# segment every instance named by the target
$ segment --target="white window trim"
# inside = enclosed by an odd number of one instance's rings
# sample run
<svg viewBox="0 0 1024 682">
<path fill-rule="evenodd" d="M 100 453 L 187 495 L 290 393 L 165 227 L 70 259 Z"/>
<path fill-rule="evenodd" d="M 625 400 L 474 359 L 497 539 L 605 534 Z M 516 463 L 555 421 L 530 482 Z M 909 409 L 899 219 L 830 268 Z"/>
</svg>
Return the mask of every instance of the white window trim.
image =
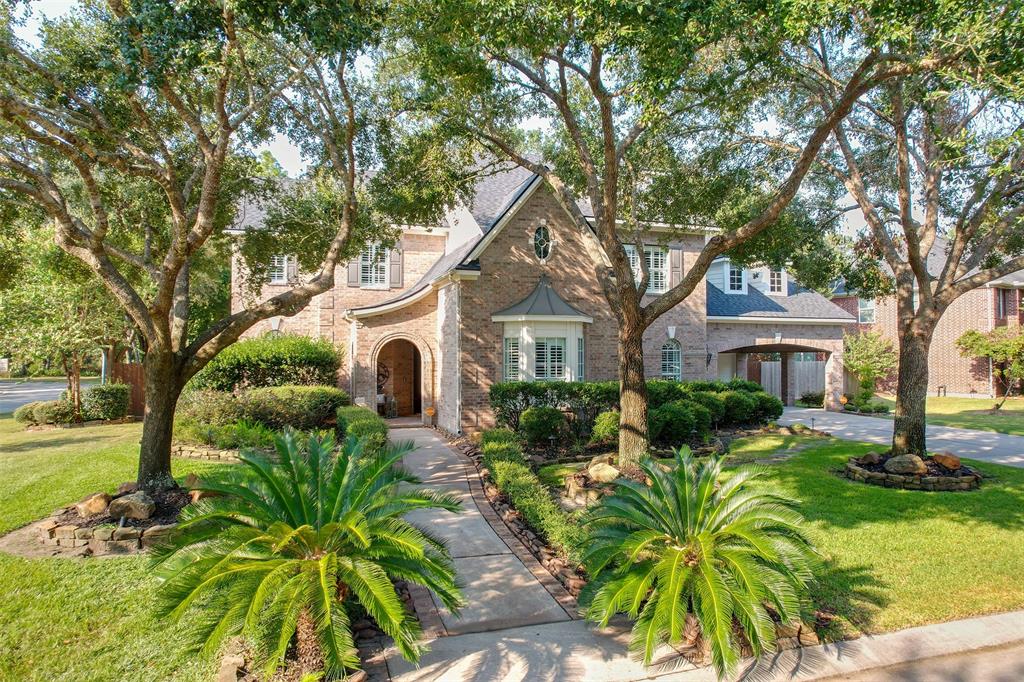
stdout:
<svg viewBox="0 0 1024 682">
<path fill-rule="evenodd" d="M 380 242 L 373 242 L 367 244 L 360 253 L 359 258 L 360 289 L 382 290 L 390 289 L 391 270 L 391 250 L 382 248 Z M 383 281 L 380 283 L 370 283 L 364 282 L 363 275 L 363 264 L 364 256 L 372 251 L 376 254 L 382 252 L 379 263 L 375 264 L 371 262 L 370 266 L 383 264 Z"/>
<path fill-rule="evenodd" d="M 876 321 L 876 302 L 872 299 L 868 299 L 858 298 L 858 313 L 857 315 L 859 324 L 874 324 Z M 871 314 L 871 320 L 864 320 L 864 314 L 869 311 Z"/>
<path fill-rule="evenodd" d="M 670 251 L 667 247 L 659 245 L 648 245 L 643 246 L 650 276 L 647 289 L 645 293 L 651 295 L 656 295 L 664 293 L 669 290 L 669 281 L 671 276 Z M 634 282 L 639 283 L 642 277 L 642 270 L 638 260 L 635 244 L 623 244 L 624 248 L 634 273 Z M 651 262 L 655 252 L 662 254 L 663 258 L 661 267 L 653 268 Z M 655 272 L 661 275 L 661 287 L 655 286 Z"/>
<path fill-rule="evenodd" d="M 520 339 L 517 337 L 509 337 L 505 336 L 503 340 L 503 381 L 517 381 L 521 378 L 520 371 L 520 364 L 521 360 L 520 351 Z"/>
<path fill-rule="evenodd" d="M 746 295 L 748 283 L 746 269 L 734 265 L 727 260 L 725 265 L 724 280 L 725 290 L 727 294 L 740 295 Z M 741 289 L 732 289 L 731 278 L 731 273 L 734 267 L 740 271 L 741 285 Z"/>
<path fill-rule="evenodd" d="M 271 262 L 268 268 L 268 284 L 288 284 L 288 277 L 289 265 L 294 263 L 295 257 L 288 255 L 282 255 L 278 254 L 271 257 Z M 275 272 L 277 266 L 276 262 L 281 260 L 280 275 Z"/>
<path fill-rule="evenodd" d="M 502 381 L 508 373 L 504 365 L 505 353 L 505 339 L 513 338 L 518 340 L 519 354 L 518 381 L 537 381 L 535 370 L 536 340 L 544 338 L 565 338 L 565 345 L 563 363 L 563 376 L 559 379 L 542 379 L 546 381 L 580 381 L 578 361 L 580 351 L 579 346 L 583 338 L 583 323 L 575 320 L 562 320 L 558 321 L 506 321 L 503 325 L 504 329 L 501 349 L 503 362 L 501 373 Z"/>
<path fill-rule="evenodd" d="M 769 296 L 786 296 L 788 289 L 788 275 L 785 269 L 780 269 L 776 270 L 769 267 L 767 270 L 767 285 L 766 290 Z M 772 291 L 772 272 L 776 272 L 780 273 L 781 287 L 780 291 Z"/>
<path fill-rule="evenodd" d="M 674 339 L 670 339 L 663 343 L 660 349 L 660 368 L 659 375 L 661 379 L 665 379 L 681 381 L 682 377 L 682 351 L 680 343 Z M 666 365 L 665 358 L 666 348 L 669 348 L 676 358 L 674 362 L 675 366 L 675 372 L 670 375 L 665 372 Z"/>
</svg>

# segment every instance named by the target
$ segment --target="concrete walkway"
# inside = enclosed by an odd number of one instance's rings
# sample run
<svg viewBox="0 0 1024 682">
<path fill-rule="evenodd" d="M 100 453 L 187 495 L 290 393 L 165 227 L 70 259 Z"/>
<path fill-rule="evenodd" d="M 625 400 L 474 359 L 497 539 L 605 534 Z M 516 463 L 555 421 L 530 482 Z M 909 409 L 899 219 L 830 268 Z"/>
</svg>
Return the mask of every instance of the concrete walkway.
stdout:
<svg viewBox="0 0 1024 682">
<path fill-rule="evenodd" d="M 1024 436 L 1016 436 L 999 433 L 928 424 L 926 431 L 929 451 L 949 450 L 958 456 L 1017 467 L 1024 467 Z M 891 443 L 893 423 L 889 418 L 873 417 L 808 408 L 786 408 L 782 417 L 777 421 L 781 425 L 791 425 L 798 422 L 810 426 L 813 418 L 815 428 L 826 431 L 839 438 L 874 443 L 887 446 Z"/>
</svg>

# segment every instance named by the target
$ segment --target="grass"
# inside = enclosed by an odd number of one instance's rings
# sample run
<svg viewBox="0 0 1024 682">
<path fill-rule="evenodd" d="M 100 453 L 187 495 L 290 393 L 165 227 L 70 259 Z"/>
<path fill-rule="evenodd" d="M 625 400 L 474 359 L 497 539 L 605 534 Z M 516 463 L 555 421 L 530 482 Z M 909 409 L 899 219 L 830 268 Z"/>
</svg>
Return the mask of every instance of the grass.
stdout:
<svg viewBox="0 0 1024 682">
<path fill-rule="evenodd" d="M 787 458 L 769 465 L 768 485 L 800 500 L 810 533 L 826 560 L 811 598 L 817 608 L 837 615 L 826 636 L 838 639 L 997 612 L 1024 608 L 1024 583 L 1020 576 L 1024 563 L 1024 469 L 965 460 L 986 474 L 981 490 L 963 493 L 936 493 L 887 489 L 855 483 L 837 475 L 848 457 L 862 454 L 878 446 L 815 437 L 770 435 L 734 440 L 726 461 L 729 467 L 789 454 Z M 546 484 L 561 488 L 564 475 L 583 465 L 547 465 L 537 473 Z"/>
<path fill-rule="evenodd" d="M 1000 399 L 976 398 L 928 397 L 926 406 L 927 422 L 931 424 L 1004 433 L 1014 435 L 1024 435 L 1024 398 L 1009 398 L 999 412 L 991 413 L 990 410 Z M 893 407 L 896 401 L 891 398 L 877 398 Z"/>
<path fill-rule="evenodd" d="M 91 559 L 23 559 L 0 553 L 0 594 L 4 594 L 4 606 L 0 611 L 0 680 L 171 680 L 188 682 L 212 679 L 217 662 L 187 652 L 184 630 L 154 618 L 155 583 L 144 557 Z M 0 533 L 15 529 L 91 492 L 114 488 L 121 482 L 134 479 L 141 424 L 26 432 L 10 418 L 0 418 L 0 527 Z M 202 474 L 227 465 L 175 459 L 174 475 L 180 478 L 193 471 Z"/>
</svg>

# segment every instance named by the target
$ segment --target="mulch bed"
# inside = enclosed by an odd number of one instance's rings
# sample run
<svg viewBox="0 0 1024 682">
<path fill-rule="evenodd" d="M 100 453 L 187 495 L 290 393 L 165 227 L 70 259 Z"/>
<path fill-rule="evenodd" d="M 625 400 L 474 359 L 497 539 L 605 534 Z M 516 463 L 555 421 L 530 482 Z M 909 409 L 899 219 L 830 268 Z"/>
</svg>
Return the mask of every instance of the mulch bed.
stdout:
<svg viewBox="0 0 1024 682">
<path fill-rule="evenodd" d="M 928 471 L 920 476 L 951 477 L 956 478 L 970 476 L 974 476 L 978 473 L 964 464 L 957 470 L 949 470 L 935 462 L 931 457 L 921 459 L 927 467 Z M 883 454 L 877 464 L 857 462 L 859 467 L 867 471 L 878 473 L 888 473 L 884 467 L 885 463 L 892 456 Z"/>
<path fill-rule="evenodd" d="M 191 503 L 190 492 L 182 487 L 150 494 L 156 506 L 154 513 L 150 518 L 142 520 L 125 518 L 123 526 L 143 529 L 159 525 L 167 525 L 176 523 L 182 509 Z M 72 505 L 59 516 L 54 517 L 59 525 L 72 525 L 82 528 L 94 527 L 104 525 L 120 525 L 121 519 L 113 517 L 105 513 L 82 519 Z M 123 495 L 113 495 L 114 499 Z"/>
</svg>

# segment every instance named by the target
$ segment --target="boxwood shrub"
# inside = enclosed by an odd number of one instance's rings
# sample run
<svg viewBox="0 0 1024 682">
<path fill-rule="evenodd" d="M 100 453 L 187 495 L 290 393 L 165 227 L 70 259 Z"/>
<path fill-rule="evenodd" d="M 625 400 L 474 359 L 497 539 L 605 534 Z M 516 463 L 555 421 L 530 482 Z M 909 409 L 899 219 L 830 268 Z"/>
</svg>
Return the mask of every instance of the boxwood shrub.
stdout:
<svg viewBox="0 0 1024 682">
<path fill-rule="evenodd" d="M 619 431 L 619 425 L 621 414 L 618 410 L 609 410 L 597 414 L 591 436 L 591 442 L 598 443 L 612 443 L 618 441 Z"/>
<path fill-rule="evenodd" d="M 551 437 L 557 437 L 563 433 L 566 423 L 565 415 L 559 410 L 553 407 L 539 405 L 527 408 L 520 417 L 520 429 L 528 442 L 534 445 L 542 445 L 549 444 Z"/>
<path fill-rule="evenodd" d="M 68 400 L 41 401 L 34 404 L 32 413 L 34 423 L 38 425 L 47 424 L 70 424 L 77 421 L 77 416 L 74 403 Z"/>
<path fill-rule="evenodd" d="M 783 414 L 784 408 L 784 404 L 781 399 L 764 391 L 750 392 L 757 404 L 756 417 L 757 421 L 773 421 L 779 418 Z"/>
<path fill-rule="evenodd" d="M 353 437 L 365 440 L 365 452 L 378 452 L 386 446 L 388 438 L 388 430 L 387 423 L 374 411 L 364 407 L 354 405 L 341 407 L 336 410 L 336 428 L 339 438 Z"/>
<path fill-rule="evenodd" d="M 349 396 L 342 390 L 326 386 L 279 386 L 253 389 L 243 392 L 239 397 L 242 413 L 242 418 L 261 423 L 273 429 L 282 429 L 287 426 L 302 430 L 309 430 L 323 427 L 336 415 L 337 408 L 350 404 Z"/>
<path fill-rule="evenodd" d="M 240 341 L 226 348 L 211 360 L 190 382 L 191 388 L 230 391 L 247 388 L 289 385 L 314 385 L 335 386 L 337 382 L 337 372 L 341 362 L 341 354 L 337 348 L 326 340 L 297 335 L 268 335 Z"/>
<path fill-rule="evenodd" d="M 29 425 L 37 425 L 38 423 L 35 419 L 34 411 L 36 407 L 41 401 L 33 401 L 17 407 L 13 414 L 13 419 L 18 423 Z"/>
<path fill-rule="evenodd" d="M 720 394 L 708 391 L 692 391 L 686 399 L 693 403 L 699 404 L 708 410 L 712 424 L 715 425 L 722 423 L 725 417 L 726 411 L 725 401 Z"/>
<path fill-rule="evenodd" d="M 120 419 L 128 415 L 130 400 L 130 385 L 121 383 L 107 383 L 93 386 L 86 391 L 83 398 L 83 411 L 88 419 L 94 419 L 107 420 Z"/>
</svg>

